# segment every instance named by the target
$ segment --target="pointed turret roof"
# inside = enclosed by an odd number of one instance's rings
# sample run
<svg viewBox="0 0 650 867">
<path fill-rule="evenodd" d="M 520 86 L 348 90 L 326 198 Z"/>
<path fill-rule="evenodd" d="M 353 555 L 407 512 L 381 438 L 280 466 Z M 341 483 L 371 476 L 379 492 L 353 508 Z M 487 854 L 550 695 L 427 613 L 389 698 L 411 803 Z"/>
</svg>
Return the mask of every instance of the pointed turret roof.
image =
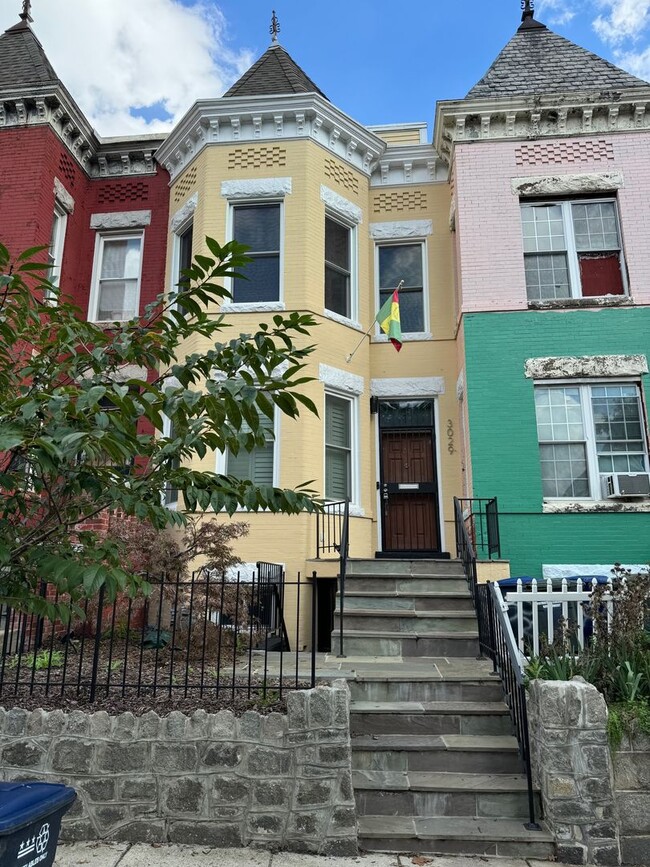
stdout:
<svg viewBox="0 0 650 867">
<path fill-rule="evenodd" d="M 647 83 L 548 29 L 545 25 L 533 18 L 532 14 L 525 17 L 517 32 L 504 48 L 486 73 L 467 95 L 467 99 L 480 98 L 497 99 L 503 97 L 558 93 L 570 91 L 617 91 L 640 87 L 648 88 Z"/>
<path fill-rule="evenodd" d="M 275 41 L 249 70 L 225 93 L 223 97 L 256 96 L 263 96 L 304 93 L 316 93 L 327 99 L 325 95 L 283 48 Z"/>
<path fill-rule="evenodd" d="M 59 83 L 58 76 L 46 56 L 42 46 L 32 30 L 27 20 L 24 18 L 0 36 L 0 89 L 17 89 L 42 85 Z"/>
</svg>

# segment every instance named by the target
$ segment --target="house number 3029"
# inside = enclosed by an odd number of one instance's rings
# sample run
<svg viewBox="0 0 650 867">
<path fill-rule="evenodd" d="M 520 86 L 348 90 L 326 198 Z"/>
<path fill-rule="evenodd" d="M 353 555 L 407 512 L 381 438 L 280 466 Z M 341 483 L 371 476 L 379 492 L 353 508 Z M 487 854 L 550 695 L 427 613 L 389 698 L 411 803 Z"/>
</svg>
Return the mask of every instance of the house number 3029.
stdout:
<svg viewBox="0 0 650 867">
<path fill-rule="evenodd" d="M 450 418 L 447 422 L 447 432 L 448 443 L 447 447 L 449 455 L 453 455 L 455 453 L 454 434 L 454 426 L 453 422 Z"/>
</svg>

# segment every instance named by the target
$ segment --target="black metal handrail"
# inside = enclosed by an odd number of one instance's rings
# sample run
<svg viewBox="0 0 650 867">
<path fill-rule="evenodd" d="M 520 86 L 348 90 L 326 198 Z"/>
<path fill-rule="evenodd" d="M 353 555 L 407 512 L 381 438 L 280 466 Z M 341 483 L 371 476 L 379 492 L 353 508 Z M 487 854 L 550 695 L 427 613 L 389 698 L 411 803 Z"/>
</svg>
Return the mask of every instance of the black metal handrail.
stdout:
<svg viewBox="0 0 650 867">
<path fill-rule="evenodd" d="M 497 498 L 459 498 L 464 522 L 477 555 L 484 555 L 491 560 L 495 554 L 497 559 L 501 559 L 501 552 L 498 505 Z"/>
<path fill-rule="evenodd" d="M 454 507 L 457 557 L 461 560 L 472 597 L 477 618 L 479 635 L 479 646 L 481 654 L 490 654 L 489 625 L 485 600 L 485 585 L 479 585 L 477 575 L 476 553 L 466 524 L 462 505 L 463 501 L 458 498 L 454 497 Z"/>
<path fill-rule="evenodd" d="M 345 500 L 343 518 L 341 533 L 341 539 L 339 555 L 339 594 L 340 598 L 339 605 L 339 658 L 344 658 L 344 618 L 345 588 L 347 568 L 347 562 L 349 555 L 349 500 Z"/>
<path fill-rule="evenodd" d="M 533 785 L 525 685 L 520 653 L 518 649 L 507 613 L 507 605 L 503 600 L 498 583 L 489 583 L 485 594 L 490 630 L 490 654 L 494 667 L 502 682 L 506 703 L 509 708 L 519 747 L 520 755 L 525 765 L 528 791 L 529 822 L 524 826 L 529 830 L 539 830 L 540 827 L 536 820 L 535 809 L 535 799 Z"/>
<path fill-rule="evenodd" d="M 346 509 L 349 501 L 341 501 L 324 503 L 322 510 L 316 513 L 316 558 L 320 560 L 321 554 L 340 554 Z"/>
</svg>

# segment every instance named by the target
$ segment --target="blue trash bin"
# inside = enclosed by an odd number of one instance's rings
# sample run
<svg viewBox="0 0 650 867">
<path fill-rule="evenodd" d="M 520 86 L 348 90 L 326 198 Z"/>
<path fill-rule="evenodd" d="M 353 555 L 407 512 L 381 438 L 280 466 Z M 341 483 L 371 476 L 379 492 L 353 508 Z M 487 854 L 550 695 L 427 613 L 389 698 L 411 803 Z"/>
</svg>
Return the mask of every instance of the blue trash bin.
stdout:
<svg viewBox="0 0 650 867">
<path fill-rule="evenodd" d="M 0 783 L 0 867 L 52 867 L 55 857 L 62 817 L 72 805 L 77 796 L 75 790 L 62 784 L 35 783 Z"/>
</svg>

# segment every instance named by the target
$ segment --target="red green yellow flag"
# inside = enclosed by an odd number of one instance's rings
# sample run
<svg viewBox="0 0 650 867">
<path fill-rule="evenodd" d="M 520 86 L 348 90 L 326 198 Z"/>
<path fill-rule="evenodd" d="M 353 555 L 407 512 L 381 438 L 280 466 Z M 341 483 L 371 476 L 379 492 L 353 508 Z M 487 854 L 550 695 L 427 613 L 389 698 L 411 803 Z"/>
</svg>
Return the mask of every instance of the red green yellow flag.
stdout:
<svg viewBox="0 0 650 867">
<path fill-rule="evenodd" d="M 382 306 L 376 317 L 381 329 L 389 338 L 395 349 L 399 352 L 402 347 L 402 336 L 400 319 L 399 298 L 399 293 L 396 289 Z"/>
</svg>

